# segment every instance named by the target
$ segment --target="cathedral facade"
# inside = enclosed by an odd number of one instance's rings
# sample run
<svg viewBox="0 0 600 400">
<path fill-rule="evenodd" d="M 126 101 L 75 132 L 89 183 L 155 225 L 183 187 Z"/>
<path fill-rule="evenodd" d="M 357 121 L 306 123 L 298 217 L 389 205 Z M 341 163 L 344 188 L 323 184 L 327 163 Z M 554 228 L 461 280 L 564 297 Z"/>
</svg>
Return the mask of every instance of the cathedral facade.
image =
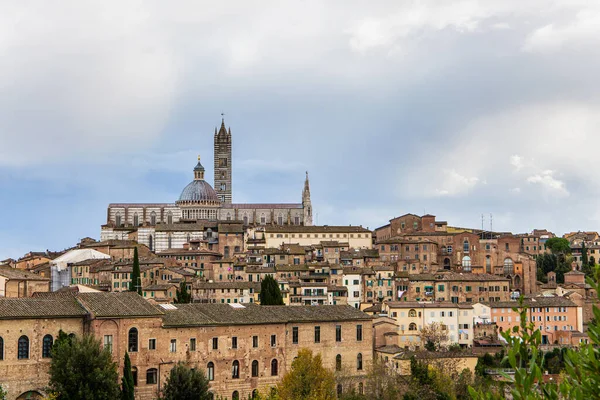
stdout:
<svg viewBox="0 0 600 400">
<path fill-rule="evenodd" d="M 214 188 L 205 179 L 205 169 L 199 159 L 193 170 L 193 179 L 182 191 L 178 200 L 173 203 L 112 203 L 108 206 L 106 223 L 101 228 L 101 240 L 134 238 L 156 252 L 172 248 L 181 248 L 192 240 L 210 240 L 213 232 L 217 230 L 220 222 L 231 221 L 239 221 L 245 226 L 287 225 L 312 226 L 312 208 L 308 173 L 305 179 L 301 203 L 263 203 L 253 204 L 232 202 L 232 138 L 231 129 L 226 129 L 224 119 L 219 130 L 215 128 L 214 139 Z"/>
</svg>

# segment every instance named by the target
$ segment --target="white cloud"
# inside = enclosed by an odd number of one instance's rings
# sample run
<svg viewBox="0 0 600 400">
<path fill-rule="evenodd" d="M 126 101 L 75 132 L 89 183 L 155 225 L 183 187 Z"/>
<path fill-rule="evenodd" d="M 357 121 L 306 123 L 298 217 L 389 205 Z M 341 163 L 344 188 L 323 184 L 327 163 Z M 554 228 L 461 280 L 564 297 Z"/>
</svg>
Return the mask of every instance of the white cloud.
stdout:
<svg viewBox="0 0 600 400">
<path fill-rule="evenodd" d="M 510 164 L 514 167 L 516 171 L 518 171 L 523 168 L 523 160 L 521 156 L 517 155 L 512 155 L 510 158 Z"/>
<path fill-rule="evenodd" d="M 464 195 L 479 182 L 479 178 L 465 176 L 461 174 L 454 169 L 442 169 L 443 179 L 442 186 L 436 189 L 437 196 L 453 196 Z"/>
<path fill-rule="evenodd" d="M 554 172 L 551 170 L 546 170 L 541 173 L 530 176 L 527 178 L 527 182 L 535 184 L 539 184 L 547 190 L 555 194 L 563 196 L 568 196 L 569 192 L 567 190 L 564 182 L 559 180 L 554 177 Z"/>
<path fill-rule="evenodd" d="M 600 43 L 600 8 L 596 4 L 596 8 L 588 8 L 578 12 L 573 20 L 564 24 L 559 24 L 551 23 L 537 29 L 528 36 L 523 46 L 523 51 L 534 52 L 549 53 L 554 52 L 566 46 L 578 46 L 584 44 L 596 44 Z"/>
</svg>

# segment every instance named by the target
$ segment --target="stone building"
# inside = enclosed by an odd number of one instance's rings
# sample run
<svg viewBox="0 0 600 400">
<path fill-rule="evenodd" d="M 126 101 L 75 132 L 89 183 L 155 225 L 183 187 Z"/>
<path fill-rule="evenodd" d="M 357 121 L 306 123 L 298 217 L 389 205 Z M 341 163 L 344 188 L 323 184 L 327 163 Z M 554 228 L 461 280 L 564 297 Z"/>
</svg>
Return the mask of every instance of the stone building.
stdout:
<svg viewBox="0 0 600 400">
<path fill-rule="evenodd" d="M 30 272 L 5 266 L 0 266 L 0 297 L 30 297 L 37 292 L 46 292 L 50 291 L 50 279 Z"/>
<path fill-rule="evenodd" d="M 179 198 L 175 203 L 112 203 L 108 206 L 106 223 L 101 227 L 101 240 L 118 239 L 134 239 L 155 251 L 161 251 L 173 248 L 181 248 L 192 239 L 205 239 L 209 237 L 208 232 L 219 221 L 239 221 L 243 226 L 268 225 L 281 225 L 312 226 L 312 205 L 310 197 L 310 186 L 307 172 L 302 195 L 302 202 L 290 204 L 240 204 L 232 203 L 232 131 L 226 129 L 223 120 L 220 129 L 215 131 L 214 140 L 214 189 L 205 179 L 205 169 L 200 162 L 200 156 L 193 171 L 194 179 L 183 189 Z"/>
<path fill-rule="evenodd" d="M 49 349 L 61 330 L 78 335 L 88 332 L 97 337 L 103 346 L 111 351 L 121 374 L 125 352 L 129 353 L 135 382 L 136 400 L 154 399 L 164 386 L 171 368 L 179 361 L 185 361 L 195 368 L 201 368 L 210 379 L 210 391 L 216 396 L 231 399 L 245 399 L 257 391 L 264 391 L 277 384 L 290 368 L 299 349 L 306 348 L 321 354 L 325 368 L 343 371 L 343 378 L 352 377 L 355 391 L 362 384 L 372 360 L 372 322 L 371 317 L 349 306 L 294 307 L 260 306 L 253 304 L 191 304 L 154 306 L 134 292 L 119 293 L 84 293 L 62 294 L 48 293 L 43 296 L 23 299 L 0 299 L 0 384 L 8 390 L 8 399 L 41 399 L 48 382 Z"/>
</svg>

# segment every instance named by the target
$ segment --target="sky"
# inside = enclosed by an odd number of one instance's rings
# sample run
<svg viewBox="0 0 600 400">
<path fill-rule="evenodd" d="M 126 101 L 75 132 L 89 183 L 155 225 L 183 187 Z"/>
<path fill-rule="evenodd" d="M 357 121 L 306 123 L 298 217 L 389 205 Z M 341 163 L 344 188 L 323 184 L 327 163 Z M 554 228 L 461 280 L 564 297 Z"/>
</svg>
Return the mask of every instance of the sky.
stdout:
<svg viewBox="0 0 600 400">
<path fill-rule="evenodd" d="M 60 250 L 74 245 L 83 237 L 99 238 L 109 202 L 174 202 L 190 180 L 199 154 L 212 183 L 212 136 L 222 114 L 233 135 L 233 202 L 300 202 L 305 170 L 309 172 L 315 219 L 318 224 L 361 225 L 373 229 L 404 213 L 433 214 L 451 225 L 476 228 L 489 227 L 491 213 L 495 231 L 529 232 L 542 227 L 559 234 L 580 230 L 600 230 L 600 180 L 595 173 L 600 154 L 600 2 L 590 0 L 338 1 L 147 1 L 131 0 L 77 1 L 0 1 L 0 249 L 0 259 L 21 257 L 26 251 Z"/>
</svg>

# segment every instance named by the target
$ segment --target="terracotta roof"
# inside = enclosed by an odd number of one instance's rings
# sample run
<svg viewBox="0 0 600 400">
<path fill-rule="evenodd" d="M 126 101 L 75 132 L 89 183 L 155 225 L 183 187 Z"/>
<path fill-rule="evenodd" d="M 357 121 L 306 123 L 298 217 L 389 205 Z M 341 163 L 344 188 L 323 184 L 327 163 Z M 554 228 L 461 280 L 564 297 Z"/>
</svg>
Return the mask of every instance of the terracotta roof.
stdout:
<svg viewBox="0 0 600 400">
<path fill-rule="evenodd" d="M 170 289 L 173 287 L 178 287 L 178 285 L 174 284 L 154 284 L 156 285 L 151 285 L 143 288 L 144 291 L 165 291 Z"/>
<path fill-rule="evenodd" d="M 260 291 L 261 285 L 259 282 L 240 281 L 238 282 L 199 282 L 194 284 L 192 288 L 205 289 L 253 289 L 256 291 Z"/>
<path fill-rule="evenodd" d="M 73 295 L 69 294 L 64 296 L 46 297 L 42 296 L 29 298 L 0 298 L 0 319 L 14 319 L 45 318 L 78 317 L 83 317 L 86 313 L 85 309 L 78 303 Z"/>
<path fill-rule="evenodd" d="M 460 304 L 448 302 L 432 302 L 428 303 L 424 302 L 408 301 L 393 301 L 385 303 L 391 308 L 452 308 L 473 309 L 472 305 L 468 304 Z"/>
<path fill-rule="evenodd" d="M 150 317 L 162 315 L 161 311 L 152 305 L 135 292 L 122 292 L 118 293 L 113 292 L 109 293 L 80 293 L 76 296 L 80 303 L 92 314 L 97 318 L 112 317 L 118 318 L 135 317 Z"/>
<path fill-rule="evenodd" d="M 0 266 L 0 275 L 11 280 L 26 280 L 45 281 L 49 281 L 49 278 L 45 278 L 31 272 L 10 267 L 6 266 Z"/>
<path fill-rule="evenodd" d="M 218 226 L 218 233 L 244 233 L 244 228 L 242 223 L 220 223 Z"/>
<path fill-rule="evenodd" d="M 254 304 L 235 305 L 223 304 L 181 304 L 175 305 L 176 310 L 166 309 L 163 318 L 163 326 L 167 327 L 186 326 L 221 325 L 245 325 L 300 322 L 322 322 L 341 321 L 362 320 L 367 321 L 372 320 L 370 316 L 350 306 L 325 305 L 315 306 L 262 306 Z"/>
<path fill-rule="evenodd" d="M 523 305 L 529 307 L 578 307 L 575 303 L 568 299 L 564 297 L 556 296 L 551 297 L 539 297 L 525 298 Z M 490 302 L 490 307 L 495 308 L 518 308 L 520 304 L 516 301 L 505 301 L 503 302 Z"/>
</svg>

